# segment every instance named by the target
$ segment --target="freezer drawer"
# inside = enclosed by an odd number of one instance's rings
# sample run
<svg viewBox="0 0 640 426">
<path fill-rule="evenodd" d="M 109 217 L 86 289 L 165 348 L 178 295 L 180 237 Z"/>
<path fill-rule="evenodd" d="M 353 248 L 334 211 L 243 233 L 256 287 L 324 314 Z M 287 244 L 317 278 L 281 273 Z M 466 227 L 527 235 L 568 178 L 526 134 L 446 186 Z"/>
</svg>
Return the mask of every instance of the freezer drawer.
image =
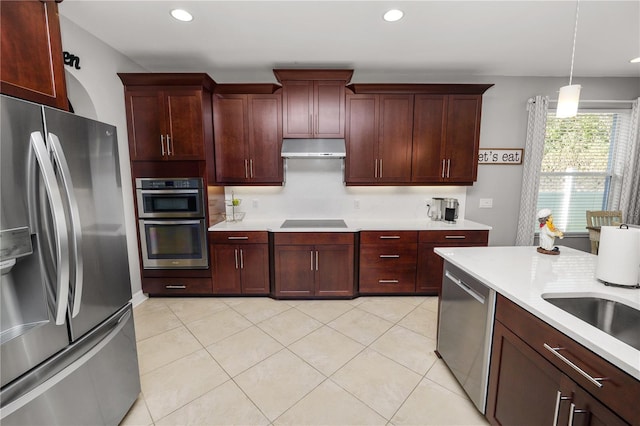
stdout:
<svg viewBox="0 0 640 426">
<path fill-rule="evenodd" d="M 140 387 L 132 310 L 130 304 L 113 316 L 104 324 L 64 352 L 33 372 L 30 377 L 26 377 L 3 391 L 1 396 L 3 404 L 0 423 L 4 426 L 17 425 L 115 425 L 120 422 L 136 399 L 140 391 Z"/>
</svg>

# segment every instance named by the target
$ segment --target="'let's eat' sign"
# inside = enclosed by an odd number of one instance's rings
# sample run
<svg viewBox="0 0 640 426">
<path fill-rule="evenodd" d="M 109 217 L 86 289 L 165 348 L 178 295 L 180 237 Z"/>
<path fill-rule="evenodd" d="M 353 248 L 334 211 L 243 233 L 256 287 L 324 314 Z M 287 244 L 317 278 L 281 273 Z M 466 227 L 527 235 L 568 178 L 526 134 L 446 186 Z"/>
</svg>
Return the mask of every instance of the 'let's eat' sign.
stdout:
<svg viewBox="0 0 640 426">
<path fill-rule="evenodd" d="M 478 159 L 478 164 L 484 164 L 517 165 L 522 164 L 523 156 L 523 149 L 488 148 L 479 150 Z"/>
</svg>

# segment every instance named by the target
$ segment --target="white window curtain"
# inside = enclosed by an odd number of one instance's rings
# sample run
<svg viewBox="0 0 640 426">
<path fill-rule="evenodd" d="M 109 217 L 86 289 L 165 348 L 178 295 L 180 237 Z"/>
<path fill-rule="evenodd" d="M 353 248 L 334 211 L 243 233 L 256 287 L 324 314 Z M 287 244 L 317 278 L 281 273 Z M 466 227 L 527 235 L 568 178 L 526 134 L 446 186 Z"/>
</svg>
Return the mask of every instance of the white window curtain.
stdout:
<svg viewBox="0 0 640 426">
<path fill-rule="evenodd" d="M 529 246 L 534 244 L 534 237 L 536 222 L 536 209 L 538 194 L 541 165 L 544 149 L 547 114 L 549 102 L 548 97 L 538 96 L 530 98 L 527 103 L 528 117 L 527 132 L 525 146 L 520 210 L 515 244 L 521 246 Z"/>
<path fill-rule="evenodd" d="M 624 149 L 626 161 L 624 163 L 619 201 L 615 205 L 611 206 L 611 210 L 621 210 L 623 215 L 623 219 L 626 223 L 640 225 L 640 97 L 633 102 L 628 140 Z"/>
</svg>

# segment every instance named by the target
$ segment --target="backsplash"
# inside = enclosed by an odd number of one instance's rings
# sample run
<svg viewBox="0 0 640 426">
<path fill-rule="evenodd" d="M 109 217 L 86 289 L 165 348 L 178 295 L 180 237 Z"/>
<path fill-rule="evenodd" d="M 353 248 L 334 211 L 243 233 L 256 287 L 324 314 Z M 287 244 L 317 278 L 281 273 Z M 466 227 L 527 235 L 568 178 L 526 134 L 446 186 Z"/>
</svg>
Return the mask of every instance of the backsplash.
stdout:
<svg viewBox="0 0 640 426">
<path fill-rule="evenodd" d="M 282 187 L 236 186 L 225 186 L 225 198 L 230 201 L 232 193 L 242 201 L 237 211 L 246 212 L 245 220 L 255 220 L 275 218 L 325 218 L 364 219 L 382 218 L 413 219 L 427 218 L 426 201 L 433 197 L 453 197 L 459 200 L 459 219 L 464 219 L 466 192 L 465 186 L 383 186 L 379 187 L 347 186 L 343 183 L 343 161 L 335 159 L 287 159 L 285 163 L 285 183 Z"/>
</svg>

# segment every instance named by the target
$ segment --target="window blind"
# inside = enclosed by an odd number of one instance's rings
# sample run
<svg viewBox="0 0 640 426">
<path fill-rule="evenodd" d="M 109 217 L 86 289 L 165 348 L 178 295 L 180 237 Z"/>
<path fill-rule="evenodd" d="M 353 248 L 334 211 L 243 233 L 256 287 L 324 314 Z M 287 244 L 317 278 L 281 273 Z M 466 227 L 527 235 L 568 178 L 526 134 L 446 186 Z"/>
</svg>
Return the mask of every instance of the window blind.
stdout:
<svg viewBox="0 0 640 426">
<path fill-rule="evenodd" d="M 607 210 L 619 197 L 620 186 L 623 178 L 624 163 L 628 159 L 629 143 L 630 109 L 596 111 L 590 110 L 580 111 L 576 117 L 568 119 L 559 119 L 555 117 L 555 111 L 549 111 L 548 115 L 537 205 L 538 209 L 547 208 L 552 210 L 556 227 L 566 232 L 586 232 L 586 210 Z"/>
</svg>

